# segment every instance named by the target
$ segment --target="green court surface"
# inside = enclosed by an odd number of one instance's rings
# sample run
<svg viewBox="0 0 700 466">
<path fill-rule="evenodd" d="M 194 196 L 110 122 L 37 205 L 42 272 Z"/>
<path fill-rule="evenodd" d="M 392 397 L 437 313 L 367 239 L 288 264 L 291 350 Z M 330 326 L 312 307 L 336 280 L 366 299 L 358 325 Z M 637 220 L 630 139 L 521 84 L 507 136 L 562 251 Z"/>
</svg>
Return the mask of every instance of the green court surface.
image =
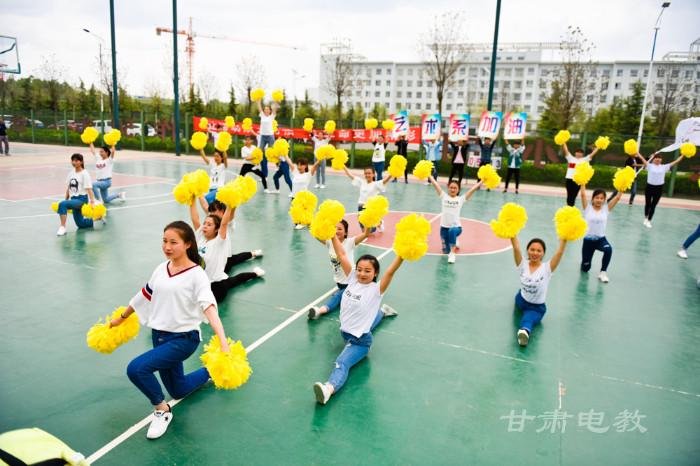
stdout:
<svg viewBox="0 0 700 466">
<path fill-rule="evenodd" d="M 171 187 L 184 172 L 203 166 L 193 158 L 172 160 L 118 160 L 114 172 L 167 180 L 125 187 L 129 199 L 110 208 L 107 226 L 98 230 L 77 232 L 69 216 L 67 237 L 55 237 L 59 218 L 49 210 L 50 198 L 0 203 L 0 232 L 3 263 L 2 298 L 3 342 L 0 349 L 0 431 L 37 426 L 53 434 L 87 456 L 103 448 L 96 465 L 443 464 L 549 464 L 681 465 L 700 464 L 700 293 L 695 283 L 700 271 L 700 244 L 691 249 L 685 262 L 674 255 L 681 243 L 700 221 L 700 211 L 659 208 L 651 231 L 642 227 L 642 207 L 621 203 L 610 216 L 607 236 L 614 248 L 609 285 L 596 281 L 601 255 L 597 253 L 590 274 L 579 272 L 581 241 L 570 244 L 550 284 L 547 314 L 525 350 L 515 340 L 518 319 L 512 302 L 519 283 L 510 250 L 484 255 L 462 255 L 450 266 L 445 257 L 432 255 L 402 266 L 384 299 L 400 313 L 378 326 L 370 356 L 352 369 L 347 385 L 324 407 L 315 403 L 311 384 L 326 380 L 343 345 L 336 314 L 308 322 L 304 309 L 334 286 L 327 251 L 305 231 L 292 230 L 286 186 L 278 196 L 260 194 L 237 212 L 234 252 L 262 248 L 265 257 L 236 267 L 235 272 L 262 266 L 267 275 L 232 291 L 219 309 L 228 335 L 256 348 L 248 354 L 254 372 L 249 382 L 237 391 L 219 391 L 208 385 L 184 399 L 174 409 L 174 421 L 163 439 L 147 441 L 144 428 L 110 443 L 150 413 L 149 401 L 125 377 L 127 362 L 151 347 L 148 329 L 109 356 L 95 353 L 85 345 L 85 332 L 101 316 L 128 302 L 164 258 L 160 249 L 162 228 L 173 219 L 188 219 L 187 209 L 172 200 Z M 463 207 L 462 217 L 489 222 L 506 200 L 521 202 L 530 218 L 520 240 L 541 236 L 553 251 L 556 241 L 552 218 L 563 198 L 481 191 Z M 392 210 L 439 213 L 439 200 L 432 189 L 422 184 L 389 184 L 387 193 Z M 350 213 L 356 209 L 357 192 L 345 177 L 329 176 L 328 188 L 317 195 L 342 201 Z M 71 166 L 61 157 L 52 168 L 43 168 L 63 178 Z M 5 184 L 20 179 L 15 171 L 1 169 Z M 200 366 L 198 357 L 186 361 L 187 371 Z M 384 251 L 362 245 L 361 250 L 380 255 Z M 394 255 L 390 252 L 380 260 L 384 268 Z M 207 341 L 213 332 L 204 324 L 203 338 Z M 462 245 L 480 239 L 461 236 Z M 286 326 L 270 333 L 289 318 Z"/>
</svg>

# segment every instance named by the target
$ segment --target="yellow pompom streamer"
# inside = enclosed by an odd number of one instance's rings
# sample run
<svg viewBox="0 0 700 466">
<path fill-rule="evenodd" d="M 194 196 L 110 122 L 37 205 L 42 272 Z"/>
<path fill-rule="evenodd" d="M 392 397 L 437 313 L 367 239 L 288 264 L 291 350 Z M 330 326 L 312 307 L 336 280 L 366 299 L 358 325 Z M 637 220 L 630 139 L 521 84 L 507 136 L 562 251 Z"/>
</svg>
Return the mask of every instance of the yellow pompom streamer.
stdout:
<svg viewBox="0 0 700 466">
<path fill-rule="evenodd" d="M 103 324 L 101 319 L 88 330 L 86 339 L 87 345 L 94 350 L 101 353 L 108 354 L 112 353 L 116 348 L 137 336 L 139 329 L 139 323 L 137 315 L 133 313 L 118 326 L 114 327 L 110 327 L 110 321 L 119 318 L 126 309 L 126 307 L 119 307 L 112 312 L 111 316 L 105 316 L 105 321 Z"/>
<path fill-rule="evenodd" d="M 193 133 L 190 140 L 190 143 L 193 148 L 198 151 L 202 149 L 206 146 L 208 138 L 206 133 L 198 131 Z"/>
<path fill-rule="evenodd" d="M 433 162 L 425 160 L 420 160 L 416 165 L 413 171 L 413 175 L 417 178 L 421 180 L 427 179 L 432 173 L 433 167 Z"/>
<path fill-rule="evenodd" d="M 241 127 L 244 131 L 251 131 L 253 126 L 253 124 L 252 119 L 247 117 L 248 118 L 244 118 L 242 122 Z"/>
<path fill-rule="evenodd" d="M 189 205 L 191 204 L 193 197 L 199 198 L 209 191 L 210 179 L 206 171 L 199 169 L 194 172 L 184 174 L 179 184 L 174 187 L 173 194 L 176 201 L 182 204 Z"/>
<path fill-rule="evenodd" d="M 257 183 L 253 178 L 246 176 L 240 176 L 228 183 L 227 183 L 217 191 L 216 199 L 228 206 L 235 208 L 249 201 L 257 193 Z"/>
<path fill-rule="evenodd" d="M 224 122 L 225 120 L 225 126 L 229 129 L 233 128 L 235 125 L 235 119 L 231 116 L 226 116 Z"/>
<path fill-rule="evenodd" d="M 310 191 L 302 191 L 297 193 L 292 201 L 289 211 L 289 214 L 294 224 L 311 225 L 313 218 L 315 209 L 317 205 L 318 201 L 317 197 Z"/>
<path fill-rule="evenodd" d="M 315 155 L 317 159 L 321 160 L 325 160 L 332 159 L 336 150 L 334 146 L 330 144 L 328 144 L 318 148 Z"/>
<path fill-rule="evenodd" d="M 313 130 L 314 120 L 311 118 L 305 118 L 304 121 L 303 125 L 303 129 L 308 132 L 310 132 Z"/>
<path fill-rule="evenodd" d="M 415 214 L 411 214 L 402 218 L 396 226 L 396 234 L 394 239 L 393 248 L 397 255 L 405 260 L 414 261 L 419 259 L 424 256 L 428 249 L 427 239 L 431 229 L 430 223 L 423 217 Z"/>
<path fill-rule="evenodd" d="M 230 390 L 238 388 L 247 382 L 252 372 L 245 349 L 240 341 L 233 342 L 230 338 L 226 338 L 231 350 L 227 353 L 221 351 L 221 344 L 218 337 L 215 334 L 204 347 L 205 351 L 200 357 L 200 359 L 207 370 L 217 389 L 225 389 Z"/>
<path fill-rule="evenodd" d="M 335 132 L 336 126 L 336 122 L 332 120 L 329 120 L 325 123 L 324 128 L 325 132 L 329 134 L 331 134 Z"/>
<path fill-rule="evenodd" d="M 176 201 L 177 202 L 184 205 L 190 205 L 192 201 L 192 194 L 188 186 L 184 184 L 180 183 L 173 188 L 173 195 Z"/>
<path fill-rule="evenodd" d="M 215 147 L 219 151 L 223 152 L 227 152 L 232 142 L 232 137 L 230 133 L 226 132 L 221 132 L 217 140 Z"/>
<path fill-rule="evenodd" d="M 696 147 L 693 143 L 688 142 L 684 143 L 680 146 L 680 154 L 688 158 L 693 157 L 696 153 Z"/>
<path fill-rule="evenodd" d="M 477 176 L 483 183 L 488 189 L 494 189 L 499 185 L 501 181 L 500 177 L 491 164 L 487 164 L 480 167 L 477 173 Z"/>
<path fill-rule="evenodd" d="M 272 123 L 272 125 L 273 133 L 277 133 L 278 131 L 279 126 L 277 121 L 275 118 Z"/>
<path fill-rule="evenodd" d="M 367 228 L 372 228 L 378 226 L 384 217 L 389 211 L 389 201 L 384 196 L 378 195 L 370 197 L 364 205 L 365 209 L 360 213 L 358 218 L 359 222 Z"/>
<path fill-rule="evenodd" d="M 572 179 L 576 184 L 581 185 L 587 185 L 593 176 L 595 171 L 589 162 L 584 162 L 577 165 Z"/>
<path fill-rule="evenodd" d="M 198 126 L 199 130 L 206 132 L 208 131 L 208 119 L 205 117 L 201 117 L 203 118 L 200 118 Z"/>
<path fill-rule="evenodd" d="M 570 139 L 571 135 L 569 131 L 567 130 L 561 130 L 555 135 L 554 140 L 555 144 L 560 145 L 562 145 L 566 143 Z"/>
<path fill-rule="evenodd" d="M 349 159 L 348 155 L 346 151 L 342 149 L 335 149 L 332 154 L 332 167 L 334 170 L 341 171 Z"/>
<path fill-rule="evenodd" d="M 514 238 L 525 225 L 527 221 L 527 216 L 525 208 L 515 203 L 505 203 L 499 212 L 497 220 L 491 220 L 490 225 L 495 235 L 500 238 Z"/>
<path fill-rule="evenodd" d="M 404 177 L 405 172 L 407 164 L 407 160 L 404 156 L 400 155 L 394 155 L 390 160 L 388 171 L 391 176 L 395 178 L 399 178 Z"/>
<path fill-rule="evenodd" d="M 284 156 L 286 157 L 289 153 L 290 146 L 287 140 L 282 138 L 279 138 L 274 142 L 273 147 L 279 156 Z"/>
<path fill-rule="evenodd" d="M 629 139 L 624 142 L 624 152 L 628 155 L 634 155 L 638 153 L 638 147 L 637 142 L 633 139 Z"/>
<path fill-rule="evenodd" d="M 374 118 L 368 118 L 370 119 L 365 119 L 364 125 L 366 130 L 370 130 L 375 129 L 378 125 L 378 120 Z"/>
<path fill-rule="evenodd" d="M 51 205 L 51 209 L 55 212 L 57 213 L 58 211 L 59 202 L 53 202 Z M 72 210 L 70 208 L 67 212 L 68 214 L 72 214 Z"/>
<path fill-rule="evenodd" d="M 274 101 L 278 103 L 283 101 L 285 96 L 284 95 L 283 91 L 279 89 L 277 89 L 272 92 L 271 96 Z"/>
<path fill-rule="evenodd" d="M 326 200 L 321 204 L 310 225 L 310 233 L 316 238 L 322 241 L 326 241 L 332 238 L 335 234 L 336 228 L 336 224 L 342 219 L 345 214 L 345 208 L 341 203 L 335 200 Z"/>
<path fill-rule="evenodd" d="M 280 163 L 280 158 L 279 154 L 275 148 L 271 146 L 268 146 L 265 151 L 265 156 L 269 162 L 276 164 Z"/>
<path fill-rule="evenodd" d="M 250 163 L 254 164 L 252 165 L 257 165 L 261 163 L 263 158 L 263 153 L 261 149 L 257 147 L 255 147 L 251 153 L 251 158 Z"/>
<path fill-rule="evenodd" d="M 88 144 L 92 143 L 98 138 L 99 134 L 99 132 L 93 127 L 87 126 L 83 131 L 80 136 L 83 143 Z"/>
<path fill-rule="evenodd" d="M 618 171 L 614 174 L 613 185 L 616 190 L 620 192 L 624 192 L 630 189 L 636 177 L 636 172 L 632 167 L 628 166 Z"/>
<path fill-rule="evenodd" d="M 554 218 L 557 234 L 559 238 L 568 241 L 574 241 L 583 237 L 587 228 L 587 224 L 585 220 L 582 216 L 581 211 L 575 207 L 570 206 L 566 206 L 557 210 Z"/>
<path fill-rule="evenodd" d="M 263 99 L 265 94 L 264 90 L 260 88 L 259 88 L 252 90 L 250 93 L 251 100 L 255 102 L 259 101 Z"/>
<path fill-rule="evenodd" d="M 394 129 L 395 125 L 395 121 L 392 119 L 387 119 L 382 122 L 382 126 L 385 130 L 390 131 Z"/>
<path fill-rule="evenodd" d="M 607 149 L 607 148 L 611 142 L 609 137 L 605 136 L 599 136 L 594 143 L 596 148 L 603 150 Z"/>
<path fill-rule="evenodd" d="M 93 218 L 93 208 L 91 204 L 87 203 L 86 203 L 82 205 L 81 209 L 81 213 L 83 217 L 88 218 Z"/>
<path fill-rule="evenodd" d="M 121 133 L 120 131 L 116 129 L 112 129 L 111 131 L 104 135 L 104 140 L 105 144 L 109 146 L 113 146 L 115 145 L 120 141 L 121 137 Z"/>
</svg>

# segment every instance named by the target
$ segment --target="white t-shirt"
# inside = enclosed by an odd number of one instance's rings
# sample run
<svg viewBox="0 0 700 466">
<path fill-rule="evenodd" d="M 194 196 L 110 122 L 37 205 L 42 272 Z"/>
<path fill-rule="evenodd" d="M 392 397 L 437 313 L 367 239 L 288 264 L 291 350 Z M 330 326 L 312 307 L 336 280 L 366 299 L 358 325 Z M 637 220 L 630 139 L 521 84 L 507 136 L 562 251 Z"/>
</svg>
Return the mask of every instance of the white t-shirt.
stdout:
<svg viewBox="0 0 700 466">
<path fill-rule="evenodd" d="M 656 165 L 652 163 L 648 163 L 646 167 L 648 173 L 647 180 L 647 184 L 657 186 L 665 184 L 665 173 L 670 170 L 670 164 L 664 164 Z"/>
<path fill-rule="evenodd" d="M 111 157 L 104 159 L 99 155 L 97 155 L 95 164 L 96 172 L 96 179 L 99 180 L 108 179 L 112 178 L 113 158 Z"/>
<path fill-rule="evenodd" d="M 386 187 L 382 181 L 376 181 L 368 183 L 364 178 L 354 177 L 352 181 L 352 185 L 360 188 L 360 192 L 358 202 L 359 205 L 363 205 L 367 202 L 368 198 L 376 195 L 386 191 Z"/>
<path fill-rule="evenodd" d="M 257 147 L 253 145 L 252 144 L 249 148 L 245 145 L 241 147 L 241 157 L 245 160 L 245 164 L 246 163 L 252 164 L 251 159 L 253 150 Z"/>
<path fill-rule="evenodd" d="M 549 261 L 542 263 L 538 269 L 533 273 L 530 272 L 528 260 L 523 259 L 518 267 L 521 284 L 521 296 L 528 302 L 534 304 L 542 304 L 545 302 L 548 285 L 552 274 Z"/>
<path fill-rule="evenodd" d="M 223 187 L 225 183 L 225 166 L 223 163 L 219 164 L 212 158 L 209 163 L 210 169 L 210 189 Z"/>
<path fill-rule="evenodd" d="M 576 166 L 581 163 L 588 162 L 591 160 L 589 155 L 579 158 L 577 158 L 569 154 L 570 155 L 566 155 L 566 161 L 568 162 L 568 166 L 566 174 L 566 179 L 572 179 L 575 172 Z"/>
<path fill-rule="evenodd" d="M 304 173 L 300 173 L 296 167 L 293 172 L 292 179 L 292 197 L 296 196 L 299 192 L 307 190 L 310 184 L 312 178 L 311 174 L 308 170 Z"/>
<path fill-rule="evenodd" d="M 316 155 L 318 149 L 323 146 L 328 145 L 330 141 L 329 139 L 324 139 L 318 138 L 315 136 L 313 136 L 312 139 L 314 143 L 314 155 Z"/>
<path fill-rule="evenodd" d="M 461 217 L 461 209 L 465 201 L 464 195 L 458 195 L 454 197 L 450 197 L 448 193 L 443 192 L 441 196 L 441 203 L 442 207 L 440 223 L 442 227 L 448 227 L 448 228 L 461 226 L 460 215 Z"/>
<path fill-rule="evenodd" d="M 334 279 L 337 284 L 348 284 L 348 278 L 343 269 L 340 262 L 337 257 L 331 240 L 327 240 L 326 244 L 328 248 L 331 266 L 334 273 Z M 341 243 L 346 254 L 347 259 L 351 264 L 355 263 L 354 253 L 355 251 L 355 237 L 348 237 Z"/>
<path fill-rule="evenodd" d="M 275 118 L 273 114 L 267 115 L 261 112 L 259 115 L 260 117 L 260 136 L 274 136 L 273 125 L 273 121 Z"/>
<path fill-rule="evenodd" d="M 87 195 L 87 189 L 92 187 L 92 181 L 88 171 L 84 169 L 78 172 L 74 169 L 68 174 L 67 179 L 66 178 L 70 197 L 82 195 Z"/>
<path fill-rule="evenodd" d="M 369 332 L 372 324 L 380 308 L 382 297 L 379 283 L 375 282 L 371 282 L 367 284 L 362 284 L 357 281 L 357 275 L 354 267 L 348 277 L 348 285 L 343 294 L 340 307 L 340 330 L 359 338 L 362 335 Z"/>
<path fill-rule="evenodd" d="M 609 213 L 608 207 L 606 203 L 603 203 L 600 210 L 595 210 L 591 204 L 589 203 L 584 211 L 584 217 L 588 226 L 585 237 L 599 238 L 605 236 L 607 220 Z"/>
<path fill-rule="evenodd" d="M 372 162 L 384 162 L 385 160 L 386 149 L 384 144 L 376 143 L 374 146 L 374 151 L 372 157 Z"/>
<path fill-rule="evenodd" d="M 205 272 L 211 282 L 224 280 L 229 277 L 224 271 L 227 260 L 231 253 L 231 243 L 228 238 L 223 240 L 218 234 L 211 240 L 206 239 L 202 231 L 202 226 L 196 232 L 196 240 L 200 256 L 204 259 L 205 265 Z M 227 230 L 227 236 L 228 234 L 230 230 Z"/>
<path fill-rule="evenodd" d="M 203 269 L 197 265 L 172 275 L 168 268 L 169 260 L 158 266 L 144 287 L 133 297 L 129 303 L 135 311 L 141 323 L 153 329 L 170 332 L 185 332 L 193 330 L 199 331 L 201 322 L 209 322 L 203 312 L 211 305 L 217 306 L 216 301 L 211 289 L 209 280 Z"/>
</svg>

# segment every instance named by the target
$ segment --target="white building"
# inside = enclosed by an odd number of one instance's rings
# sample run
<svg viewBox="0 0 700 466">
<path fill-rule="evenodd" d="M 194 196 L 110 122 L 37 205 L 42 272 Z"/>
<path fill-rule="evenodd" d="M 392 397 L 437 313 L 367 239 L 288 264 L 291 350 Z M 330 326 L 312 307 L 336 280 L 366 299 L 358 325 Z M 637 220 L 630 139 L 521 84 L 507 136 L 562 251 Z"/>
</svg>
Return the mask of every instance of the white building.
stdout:
<svg viewBox="0 0 700 466">
<path fill-rule="evenodd" d="M 384 106 L 391 113 L 405 108 L 413 114 L 437 112 L 436 90 L 425 70 L 425 65 L 419 62 L 372 62 L 352 53 L 349 41 L 323 45 L 321 55 L 319 99 L 322 104 L 335 104 L 335 96 L 329 89 L 329 83 L 333 81 L 335 61 L 340 56 L 352 63 L 354 79 L 352 85 L 343 98 L 344 109 L 359 104 L 367 113 L 377 104 Z M 493 109 L 497 111 L 526 111 L 530 122 L 536 124 L 545 108 L 545 100 L 552 81 L 557 78 L 562 63 L 556 58 L 560 49 L 559 43 L 499 43 L 494 90 Z M 652 84 L 654 96 L 650 103 L 651 109 L 670 99 L 675 110 L 687 112 L 697 111 L 700 106 L 700 38 L 692 43 L 688 52 L 670 52 L 655 62 L 652 72 Z M 444 94 L 442 113 L 446 116 L 452 113 L 464 113 L 479 114 L 487 105 L 492 44 L 468 44 L 468 58 L 455 75 L 453 84 Z M 646 84 L 649 61 L 612 61 L 594 63 L 587 71 L 584 110 L 592 115 L 600 108 L 609 106 L 613 101 L 629 96 L 636 81 Z"/>
</svg>

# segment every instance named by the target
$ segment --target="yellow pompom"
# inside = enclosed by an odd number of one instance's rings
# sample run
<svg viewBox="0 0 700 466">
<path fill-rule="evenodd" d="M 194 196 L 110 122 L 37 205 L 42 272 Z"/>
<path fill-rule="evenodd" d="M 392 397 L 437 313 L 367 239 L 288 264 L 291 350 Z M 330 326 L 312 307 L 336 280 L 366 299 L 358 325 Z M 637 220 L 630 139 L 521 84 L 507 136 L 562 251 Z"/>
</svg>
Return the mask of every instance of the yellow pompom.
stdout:
<svg viewBox="0 0 700 466">
<path fill-rule="evenodd" d="M 192 194 L 187 185 L 180 183 L 173 188 L 173 195 L 176 201 L 181 204 L 186 205 L 190 205 L 193 199 Z"/>
<path fill-rule="evenodd" d="M 693 157 L 696 153 L 696 147 L 693 143 L 687 142 L 683 143 L 680 147 L 680 153 L 684 156 L 688 158 Z"/>
<path fill-rule="evenodd" d="M 120 140 L 121 138 L 121 133 L 120 131 L 116 129 L 112 129 L 111 131 L 104 135 L 104 142 L 109 146 L 113 146 L 117 144 Z"/>
<path fill-rule="evenodd" d="M 331 134 L 335 132 L 336 126 L 336 122 L 332 120 L 329 120 L 325 123 L 324 128 L 325 132 L 329 134 Z"/>
<path fill-rule="evenodd" d="M 259 88 L 252 90 L 250 93 L 251 100 L 255 102 L 255 101 L 259 101 L 263 99 L 265 94 L 264 90 L 260 88 Z"/>
<path fill-rule="evenodd" d="M 286 156 L 288 155 L 290 146 L 287 140 L 282 138 L 278 138 L 274 143 L 273 146 L 275 150 L 279 156 Z"/>
<path fill-rule="evenodd" d="M 279 126 L 277 121 L 275 118 L 272 123 L 272 125 L 273 133 L 277 133 L 278 131 Z"/>
<path fill-rule="evenodd" d="M 268 146 L 265 151 L 265 156 L 269 162 L 276 164 L 280 162 L 280 158 L 279 154 L 275 148 L 271 146 Z"/>
<path fill-rule="evenodd" d="M 57 212 L 58 210 L 59 202 L 53 202 L 51 205 L 51 210 L 52 208 L 53 212 Z"/>
<path fill-rule="evenodd" d="M 321 204 L 310 225 L 310 233 L 316 238 L 322 241 L 330 240 L 335 234 L 336 225 L 343 217 L 345 213 L 344 207 L 340 202 L 333 200 L 326 200 Z"/>
<path fill-rule="evenodd" d="M 394 155 L 390 160 L 388 171 L 391 176 L 395 178 L 400 178 L 404 176 L 407 164 L 407 160 L 404 156 L 400 155 Z"/>
<path fill-rule="evenodd" d="M 500 177 L 491 164 L 485 164 L 478 169 L 477 176 L 483 183 L 488 189 L 494 189 L 499 185 L 501 181 Z"/>
<path fill-rule="evenodd" d="M 595 143 L 595 147 L 601 150 L 606 150 L 610 143 L 611 142 L 609 137 L 605 136 L 600 136 L 596 139 Z"/>
<path fill-rule="evenodd" d="M 245 349 L 240 341 L 233 342 L 230 338 L 226 338 L 230 348 L 228 353 L 221 351 L 221 342 L 215 334 L 204 347 L 205 351 L 200 357 L 201 361 L 207 370 L 217 389 L 225 389 L 230 390 L 238 388 L 247 382 L 252 372 L 252 370 L 247 359 L 247 354 Z"/>
<path fill-rule="evenodd" d="M 334 149 L 332 156 L 332 168 L 335 170 L 342 171 L 349 158 L 347 152 L 341 149 Z"/>
<path fill-rule="evenodd" d="M 554 140 L 556 145 L 562 145 L 566 143 L 570 139 L 571 135 L 569 131 L 567 130 L 561 130 L 555 135 Z"/>
<path fill-rule="evenodd" d="M 303 125 L 303 129 L 308 132 L 310 132 L 313 130 L 314 120 L 311 118 L 305 118 L 304 121 Z"/>
<path fill-rule="evenodd" d="M 394 129 L 395 125 L 395 121 L 392 119 L 387 119 L 382 122 L 382 126 L 385 130 L 390 131 Z"/>
<path fill-rule="evenodd" d="M 99 132 L 93 127 L 89 126 L 85 128 L 81 134 L 81 139 L 83 143 L 88 144 L 92 143 L 98 138 L 99 134 Z"/>
<path fill-rule="evenodd" d="M 325 160 L 333 158 L 336 150 L 334 146 L 329 144 L 319 147 L 316 151 L 316 158 L 320 160 Z"/>
<path fill-rule="evenodd" d="M 250 163 L 254 164 L 252 165 L 257 165 L 261 163 L 263 158 L 263 153 L 261 149 L 257 147 L 256 147 L 252 150 L 251 154 L 251 158 Z"/>
<path fill-rule="evenodd" d="M 193 133 L 191 137 L 190 142 L 191 146 L 196 150 L 201 150 L 206 146 L 208 137 L 206 133 L 198 131 Z"/>
<path fill-rule="evenodd" d="M 184 174 L 179 184 L 174 187 L 173 194 L 176 201 L 182 204 L 191 205 L 193 197 L 200 197 L 209 191 L 210 179 L 206 171 L 202 169 L 195 170 L 197 171 Z"/>
<path fill-rule="evenodd" d="M 207 132 L 208 130 L 208 120 L 206 117 L 202 117 L 199 122 L 198 127 L 201 131 Z"/>
<path fill-rule="evenodd" d="M 284 100 L 284 94 L 282 90 L 276 89 L 278 90 L 274 90 L 271 95 L 273 100 L 278 103 Z"/>
<path fill-rule="evenodd" d="M 527 221 L 527 216 L 525 208 L 515 203 L 506 203 L 501 209 L 496 220 L 491 220 L 490 225 L 495 235 L 500 238 L 514 238 L 525 225 Z"/>
<path fill-rule="evenodd" d="M 370 130 L 375 129 L 378 125 L 378 120 L 374 118 L 369 118 L 364 120 L 365 129 Z"/>
<path fill-rule="evenodd" d="M 636 155 L 638 152 L 638 147 L 637 142 L 633 139 L 629 139 L 624 142 L 624 152 L 628 155 Z"/>
<path fill-rule="evenodd" d="M 224 122 L 225 120 L 225 126 L 230 129 L 234 127 L 235 125 L 235 121 L 233 117 L 231 116 L 226 116 Z"/>
<path fill-rule="evenodd" d="M 389 211 L 389 201 L 384 196 L 376 195 L 369 198 L 368 199 L 364 206 L 365 207 L 360 214 L 358 218 L 359 222 L 367 228 L 372 228 L 378 226 L 384 217 Z"/>
<path fill-rule="evenodd" d="M 134 312 L 118 326 L 114 327 L 110 327 L 110 321 L 119 318 L 126 309 L 126 307 L 119 307 L 112 312 L 111 316 L 105 316 L 105 321 L 103 324 L 101 319 L 88 330 L 86 339 L 87 345 L 94 350 L 101 353 L 108 354 L 112 353 L 117 347 L 137 336 L 139 329 L 139 323 L 138 318 Z"/>
<path fill-rule="evenodd" d="M 93 208 L 91 204 L 87 203 L 84 203 L 81 208 L 81 212 L 82 216 L 88 218 L 92 218 L 93 216 Z"/>
<path fill-rule="evenodd" d="M 204 169 L 199 169 L 192 173 L 193 178 L 192 183 L 192 190 L 193 194 L 197 197 L 201 197 L 209 191 L 210 181 L 209 175 Z"/>
<path fill-rule="evenodd" d="M 314 213 L 318 200 L 316 196 L 311 191 L 302 191 L 297 193 L 292 201 L 289 211 L 293 223 L 297 224 L 308 225 L 312 223 Z"/>
<path fill-rule="evenodd" d="M 230 133 L 226 132 L 221 132 L 217 140 L 215 147 L 219 151 L 223 152 L 227 152 L 232 142 L 232 137 Z"/>
<path fill-rule="evenodd" d="M 247 176 L 240 176 L 217 190 L 216 199 L 228 206 L 235 208 L 249 201 L 257 192 L 257 184 L 254 179 Z"/>
<path fill-rule="evenodd" d="M 628 166 L 618 171 L 614 174 L 613 185 L 616 190 L 620 192 L 624 192 L 628 190 L 632 185 L 636 177 L 636 171 L 632 167 Z"/>
<path fill-rule="evenodd" d="M 244 118 L 242 122 L 241 127 L 244 131 L 251 131 L 253 123 L 251 118 Z"/>
<path fill-rule="evenodd" d="M 430 224 L 423 216 L 419 216 L 415 214 L 411 214 L 402 218 L 396 226 L 396 234 L 394 239 L 393 248 L 397 255 L 405 260 L 414 261 L 419 259 L 424 256 L 428 249 L 427 239 L 431 229 Z"/>
<path fill-rule="evenodd" d="M 107 210 L 104 204 L 96 204 L 93 209 L 93 218 L 98 219 L 99 219 L 105 216 Z"/>
<path fill-rule="evenodd" d="M 589 162 L 584 162 L 577 165 L 573 176 L 573 180 L 576 184 L 581 185 L 587 185 L 593 176 L 595 171 Z"/>
<path fill-rule="evenodd" d="M 579 239 L 584 236 L 587 228 L 587 224 L 582 215 L 580 210 L 575 207 L 570 206 L 566 206 L 557 210 L 554 218 L 557 234 L 559 238 L 568 241 L 574 241 Z"/>
<path fill-rule="evenodd" d="M 416 165 L 413 171 L 413 175 L 417 178 L 421 180 L 427 179 L 432 173 L 433 169 L 433 162 L 425 160 L 420 160 Z"/>
</svg>

